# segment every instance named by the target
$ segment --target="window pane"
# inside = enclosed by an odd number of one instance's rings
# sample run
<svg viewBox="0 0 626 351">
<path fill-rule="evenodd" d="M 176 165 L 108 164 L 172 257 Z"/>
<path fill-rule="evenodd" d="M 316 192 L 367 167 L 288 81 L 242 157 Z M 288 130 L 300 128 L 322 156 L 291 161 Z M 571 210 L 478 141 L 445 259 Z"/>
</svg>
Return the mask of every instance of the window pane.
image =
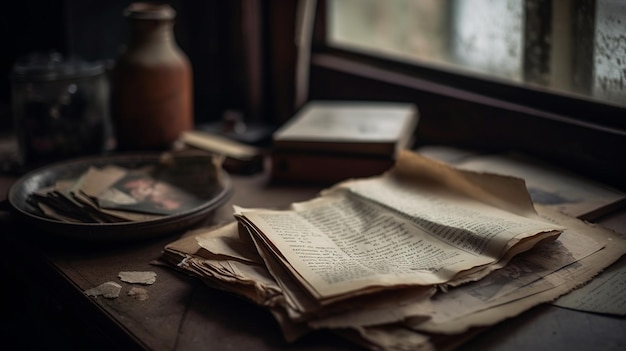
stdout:
<svg viewBox="0 0 626 351">
<path fill-rule="evenodd" d="M 626 2 L 622 0 L 599 0 L 597 4 L 596 24 L 594 54 L 595 77 L 593 85 L 593 93 L 595 97 L 626 105 Z"/>
<path fill-rule="evenodd" d="M 447 5 L 439 0 L 393 0 L 389 1 L 371 0 L 332 0 L 328 2 L 329 23 L 329 44 L 381 55 L 391 55 L 397 58 L 417 59 L 423 61 L 439 62 L 446 59 L 448 29 L 447 20 Z"/>
<path fill-rule="evenodd" d="M 452 56 L 451 61 L 465 68 L 503 78 L 519 81 L 522 76 L 522 54 L 523 4 L 522 0 L 474 0 L 470 1 L 462 0 L 454 0 L 452 4 Z"/>
<path fill-rule="evenodd" d="M 478 74 L 518 84 L 529 84 L 546 87 L 563 93 L 587 96 L 613 104 L 626 106 L 626 39 L 626 2 L 619 0 L 550 1 L 543 0 L 328 0 L 328 45 L 404 61 L 436 66 L 467 74 Z"/>
</svg>

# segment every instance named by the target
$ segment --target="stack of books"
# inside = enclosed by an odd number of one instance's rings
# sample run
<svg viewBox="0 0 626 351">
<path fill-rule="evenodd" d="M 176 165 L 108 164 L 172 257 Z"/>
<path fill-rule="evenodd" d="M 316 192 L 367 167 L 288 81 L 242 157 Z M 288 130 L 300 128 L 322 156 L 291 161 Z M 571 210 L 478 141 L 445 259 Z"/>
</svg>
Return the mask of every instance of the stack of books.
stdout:
<svg viewBox="0 0 626 351">
<path fill-rule="evenodd" d="M 272 142 L 271 172 L 273 181 L 288 182 L 302 182 L 331 184 L 345 179 L 377 175 L 388 170 L 393 166 L 398 151 L 412 146 L 419 118 L 418 108 L 413 104 L 390 102 L 366 101 L 310 101 L 272 135 Z"/>
</svg>

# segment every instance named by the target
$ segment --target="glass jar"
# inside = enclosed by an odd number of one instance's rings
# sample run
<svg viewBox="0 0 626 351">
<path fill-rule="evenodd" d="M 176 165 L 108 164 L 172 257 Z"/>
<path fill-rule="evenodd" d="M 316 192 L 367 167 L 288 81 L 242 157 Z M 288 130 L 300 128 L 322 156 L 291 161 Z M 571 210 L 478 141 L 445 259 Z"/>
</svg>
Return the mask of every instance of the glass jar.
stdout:
<svg viewBox="0 0 626 351">
<path fill-rule="evenodd" d="M 18 59 L 13 67 L 12 76 L 12 109 L 21 165 L 34 165 L 78 156 L 101 153 L 112 148 L 111 131 L 109 116 L 109 88 L 104 63 L 90 63 L 77 59 L 65 60 L 60 53 L 35 53 Z"/>
</svg>

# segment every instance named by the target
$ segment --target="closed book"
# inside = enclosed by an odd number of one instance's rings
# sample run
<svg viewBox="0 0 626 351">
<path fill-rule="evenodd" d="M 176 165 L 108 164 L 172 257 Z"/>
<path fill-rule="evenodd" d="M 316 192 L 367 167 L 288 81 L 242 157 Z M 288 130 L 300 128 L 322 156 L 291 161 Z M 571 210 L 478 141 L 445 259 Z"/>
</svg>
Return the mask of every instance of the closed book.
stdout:
<svg viewBox="0 0 626 351">
<path fill-rule="evenodd" d="M 399 149 L 409 148 L 418 123 L 419 116 L 417 107 L 413 104 L 407 103 L 368 101 L 314 101 L 307 102 L 290 120 L 273 133 L 272 144 L 274 150 L 289 151 L 325 152 L 349 154 L 375 155 L 393 158 Z"/>
<path fill-rule="evenodd" d="M 346 179 L 366 177 L 379 175 L 390 169 L 395 163 L 394 159 L 386 157 L 375 157 L 359 155 L 348 155 L 325 153 L 287 152 L 273 151 L 271 159 L 271 173 L 272 181 L 277 182 L 291 182 L 329 185 Z"/>
</svg>

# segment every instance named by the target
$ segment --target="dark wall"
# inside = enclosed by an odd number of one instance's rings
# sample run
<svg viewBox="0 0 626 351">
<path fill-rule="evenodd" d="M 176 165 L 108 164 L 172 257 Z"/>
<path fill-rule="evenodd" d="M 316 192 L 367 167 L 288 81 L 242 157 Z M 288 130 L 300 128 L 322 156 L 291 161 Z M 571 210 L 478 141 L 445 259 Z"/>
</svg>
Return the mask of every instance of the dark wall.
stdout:
<svg viewBox="0 0 626 351">
<path fill-rule="evenodd" d="M 0 41 L 2 45 L 0 60 L 0 130 L 12 126 L 12 117 L 10 111 L 10 73 L 16 57 L 34 51 L 44 51 L 53 49 L 66 50 L 66 43 L 63 23 L 65 19 L 62 0 L 41 1 L 37 0 L 21 0 L 5 4 L 3 11 L 0 11 Z"/>
<path fill-rule="evenodd" d="M 123 50 L 127 37 L 127 23 L 123 16 L 123 9 L 132 2 L 127 0 L 109 0 L 105 1 L 83 0 L 64 0 L 66 18 L 62 25 L 66 27 L 67 47 L 68 52 L 89 61 L 113 59 Z"/>
<path fill-rule="evenodd" d="M 3 46 L 0 64 L 0 131 L 12 128 L 12 117 L 10 111 L 11 92 L 10 83 L 10 72 L 15 61 L 19 56 L 38 51 L 56 50 L 67 56 L 75 56 L 88 61 L 106 61 L 111 64 L 123 49 L 127 41 L 129 29 L 128 24 L 123 16 L 123 9 L 133 1 L 127 0 L 19 0 L 5 5 L 6 10 L 0 12 L 0 39 Z M 188 55 L 194 70 L 195 120 L 200 123 L 218 120 L 225 109 L 245 108 L 242 91 L 246 79 L 243 75 L 241 51 L 242 39 L 239 1 L 222 1 L 218 0 L 198 1 L 168 1 L 177 12 L 175 31 L 176 40 L 183 51 Z"/>
</svg>

